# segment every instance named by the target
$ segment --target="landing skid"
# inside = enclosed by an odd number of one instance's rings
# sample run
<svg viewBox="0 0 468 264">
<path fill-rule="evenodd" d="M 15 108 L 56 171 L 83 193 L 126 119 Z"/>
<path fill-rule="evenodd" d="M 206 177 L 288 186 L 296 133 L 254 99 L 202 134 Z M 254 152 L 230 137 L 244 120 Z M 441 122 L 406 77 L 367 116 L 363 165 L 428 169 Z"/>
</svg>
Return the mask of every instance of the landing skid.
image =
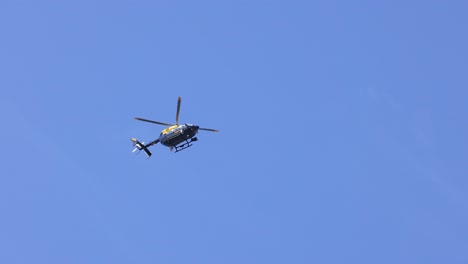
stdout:
<svg viewBox="0 0 468 264">
<path fill-rule="evenodd" d="M 181 144 L 177 146 L 174 146 L 174 147 L 176 151 L 173 153 L 176 153 L 192 146 L 193 144 L 190 143 L 194 142 L 198 140 L 195 136 L 194 138 L 185 141 L 186 143 Z"/>
</svg>

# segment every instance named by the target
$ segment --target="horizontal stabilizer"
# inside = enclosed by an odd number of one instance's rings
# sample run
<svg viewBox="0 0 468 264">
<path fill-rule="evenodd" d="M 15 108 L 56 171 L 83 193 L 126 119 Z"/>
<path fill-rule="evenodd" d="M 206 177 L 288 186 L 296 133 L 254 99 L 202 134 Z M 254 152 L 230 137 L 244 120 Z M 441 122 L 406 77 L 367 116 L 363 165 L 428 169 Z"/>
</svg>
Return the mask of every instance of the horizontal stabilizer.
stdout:
<svg viewBox="0 0 468 264">
<path fill-rule="evenodd" d="M 131 141 L 132 141 L 135 148 L 133 151 L 134 153 L 137 149 L 141 151 L 142 149 L 145 152 L 148 157 L 149 158 L 152 154 L 144 143 L 139 142 L 136 138 L 132 138 Z"/>
</svg>

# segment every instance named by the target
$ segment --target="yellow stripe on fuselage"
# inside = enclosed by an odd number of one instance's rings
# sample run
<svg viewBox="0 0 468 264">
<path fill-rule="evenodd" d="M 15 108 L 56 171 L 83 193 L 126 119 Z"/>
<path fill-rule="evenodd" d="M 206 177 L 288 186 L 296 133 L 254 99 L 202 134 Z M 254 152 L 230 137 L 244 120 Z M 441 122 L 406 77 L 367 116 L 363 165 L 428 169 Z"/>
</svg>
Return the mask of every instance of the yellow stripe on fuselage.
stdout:
<svg viewBox="0 0 468 264">
<path fill-rule="evenodd" d="M 163 132 L 160 133 L 165 134 L 166 134 L 171 131 L 178 127 L 178 125 L 173 125 L 175 126 L 171 126 L 161 131 Z"/>
</svg>

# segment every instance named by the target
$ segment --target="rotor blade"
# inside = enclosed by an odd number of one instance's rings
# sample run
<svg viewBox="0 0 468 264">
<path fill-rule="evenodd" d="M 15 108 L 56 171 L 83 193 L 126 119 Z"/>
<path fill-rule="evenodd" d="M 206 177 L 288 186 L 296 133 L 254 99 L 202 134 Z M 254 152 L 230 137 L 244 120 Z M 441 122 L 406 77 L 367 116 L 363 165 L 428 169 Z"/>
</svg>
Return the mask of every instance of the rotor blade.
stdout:
<svg viewBox="0 0 468 264">
<path fill-rule="evenodd" d="M 173 126 L 170 124 L 161 122 L 145 119 L 136 117 L 135 119 L 141 121 L 152 123 L 166 126 Z"/>
<path fill-rule="evenodd" d="M 181 102 L 181 97 L 178 97 L 177 107 L 176 118 L 176 125 L 178 125 L 179 114 L 180 110 Z"/>
<path fill-rule="evenodd" d="M 219 130 L 206 128 L 199 128 L 199 130 L 209 131 L 214 132 L 219 132 Z"/>
</svg>

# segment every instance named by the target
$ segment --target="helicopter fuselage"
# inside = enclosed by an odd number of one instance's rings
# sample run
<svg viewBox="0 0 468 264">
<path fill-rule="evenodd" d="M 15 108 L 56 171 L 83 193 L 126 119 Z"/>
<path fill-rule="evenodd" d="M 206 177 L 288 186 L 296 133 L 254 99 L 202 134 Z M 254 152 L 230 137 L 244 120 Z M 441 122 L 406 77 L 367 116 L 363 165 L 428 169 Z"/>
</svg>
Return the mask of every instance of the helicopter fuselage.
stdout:
<svg viewBox="0 0 468 264">
<path fill-rule="evenodd" d="M 191 139 L 197 134 L 199 127 L 195 125 L 189 124 L 184 124 L 180 125 L 175 125 L 167 128 L 162 131 L 159 137 L 159 142 L 163 145 L 169 147 L 176 147 L 180 144 L 184 142 L 189 143 L 189 139 Z"/>
</svg>

